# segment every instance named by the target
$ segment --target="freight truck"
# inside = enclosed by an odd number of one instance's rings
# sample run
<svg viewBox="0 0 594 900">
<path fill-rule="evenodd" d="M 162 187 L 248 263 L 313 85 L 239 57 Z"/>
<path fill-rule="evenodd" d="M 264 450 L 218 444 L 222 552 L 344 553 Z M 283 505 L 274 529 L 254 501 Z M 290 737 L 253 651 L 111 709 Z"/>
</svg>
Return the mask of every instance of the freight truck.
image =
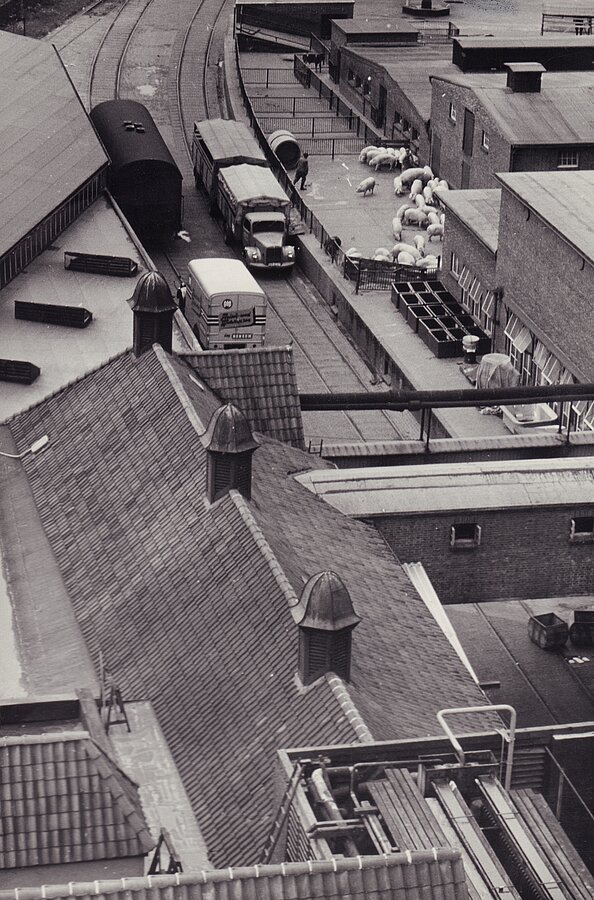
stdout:
<svg viewBox="0 0 594 900">
<path fill-rule="evenodd" d="M 242 244 L 244 261 L 249 268 L 291 270 L 295 260 L 295 248 L 288 241 L 291 202 L 270 169 L 266 158 L 246 125 L 232 120 L 205 120 L 194 125 L 192 152 L 194 175 L 197 187 L 203 188 L 209 200 L 211 216 L 221 216 L 226 243 L 238 242 Z"/>
</svg>

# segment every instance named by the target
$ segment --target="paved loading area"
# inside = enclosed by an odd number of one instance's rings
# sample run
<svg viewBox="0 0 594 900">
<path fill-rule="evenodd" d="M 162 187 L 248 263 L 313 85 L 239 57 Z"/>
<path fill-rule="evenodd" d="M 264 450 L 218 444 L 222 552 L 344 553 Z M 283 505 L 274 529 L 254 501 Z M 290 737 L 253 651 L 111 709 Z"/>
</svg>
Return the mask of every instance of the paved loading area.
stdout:
<svg viewBox="0 0 594 900">
<path fill-rule="evenodd" d="M 393 248 L 395 241 L 392 231 L 392 219 L 408 196 L 394 196 L 394 172 L 373 170 L 361 163 L 356 153 L 331 156 L 311 155 L 306 189 L 300 192 L 302 199 L 329 234 L 339 236 L 345 250 L 355 246 L 365 256 L 371 256 L 378 247 Z M 362 323 L 402 373 L 404 381 L 421 390 L 470 389 L 471 385 L 460 370 L 461 359 L 438 359 L 415 333 L 392 303 L 389 291 L 372 291 L 356 294 L 354 283 L 344 278 L 340 269 L 331 262 L 314 236 L 305 233 L 303 243 L 335 287 Z M 452 437 L 486 437 L 509 434 L 499 417 L 482 415 L 476 408 L 439 410 L 437 416 Z M 291 96 L 317 96 L 317 91 L 303 87 L 295 78 L 294 84 L 249 85 L 249 96 L 265 97 L 273 110 L 276 98 Z M 247 69 L 292 69 L 293 58 L 291 54 L 247 53 L 241 56 L 242 73 Z M 408 227 L 403 230 L 402 240 L 411 243 L 417 235 L 424 238 L 428 251 L 441 255 L 441 241 L 429 241 L 425 229 Z M 371 174 L 377 182 L 373 195 L 364 196 L 355 191 L 361 180 Z M 242 117 L 243 111 L 237 91 L 232 93 L 236 117 Z"/>
</svg>

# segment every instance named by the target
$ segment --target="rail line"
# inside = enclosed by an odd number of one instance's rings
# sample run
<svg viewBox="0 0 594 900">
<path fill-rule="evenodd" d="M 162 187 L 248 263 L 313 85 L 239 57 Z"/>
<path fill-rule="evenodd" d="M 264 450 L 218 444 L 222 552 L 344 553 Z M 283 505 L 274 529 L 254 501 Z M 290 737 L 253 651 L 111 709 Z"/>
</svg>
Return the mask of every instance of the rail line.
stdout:
<svg viewBox="0 0 594 900">
<path fill-rule="evenodd" d="M 374 375 L 332 317 L 323 300 L 301 276 L 295 273 L 288 279 L 267 279 L 264 285 L 270 301 L 270 329 L 272 342 L 293 341 L 298 379 L 302 390 L 350 390 L 372 389 Z M 167 105 L 157 103 L 153 115 L 159 125 L 169 127 L 176 147 L 171 148 L 186 180 L 193 184 L 191 145 L 194 120 L 228 115 L 221 89 L 221 69 L 225 10 L 230 8 L 229 0 L 201 0 L 196 8 L 187 1 L 187 19 L 171 47 L 170 71 L 175 70 L 172 102 Z M 104 35 L 93 61 L 89 79 L 89 96 L 91 103 L 118 97 L 125 83 L 126 61 L 141 22 L 151 8 L 158 8 L 159 0 L 126 0 Z M 391 440 L 417 436 L 418 426 L 412 415 L 374 411 L 332 414 L 332 430 L 326 427 L 328 415 L 308 414 L 308 436 L 328 437 L 332 431 L 334 438 L 348 440 Z M 185 194 L 186 229 L 201 235 L 201 245 L 205 237 L 216 254 L 221 239 L 218 226 L 209 218 L 205 198 L 192 190 Z M 190 259 L 201 253 L 180 241 L 151 254 L 159 269 L 172 272 L 174 282 L 178 281 Z M 151 112 L 151 96 L 142 99 Z M 177 2 L 181 22 L 183 0 Z M 230 255 L 226 247 L 219 255 Z"/>
</svg>

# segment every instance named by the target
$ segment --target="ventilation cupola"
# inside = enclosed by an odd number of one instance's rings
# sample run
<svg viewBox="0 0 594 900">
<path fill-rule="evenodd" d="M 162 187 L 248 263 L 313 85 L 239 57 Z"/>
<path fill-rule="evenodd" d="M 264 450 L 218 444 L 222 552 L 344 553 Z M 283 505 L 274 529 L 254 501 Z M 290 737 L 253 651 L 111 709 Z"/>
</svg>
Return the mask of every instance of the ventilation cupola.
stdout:
<svg viewBox="0 0 594 900">
<path fill-rule="evenodd" d="M 167 353 L 172 353 L 172 325 L 173 315 L 176 308 L 170 289 L 164 277 L 158 271 L 148 271 L 138 281 L 132 299 L 132 306 L 134 317 L 133 348 L 135 356 L 140 356 L 155 343 L 159 343 Z"/>
<path fill-rule="evenodd" d="M 210 502 L 215 501 L 232 489 L 237 489 L 247 498 L 251 498 L 251 469 L 252 455 L 259 445 L 252 433 L 246 418 L 234 404 L 229 403 L 220 407 L 213 415 L 203 439 L 207 452 L 207 489 Z"/>
<path fill-rule="evenodd" d="M 352 631 L 361 620 L 354 610 L 349 592 L 337 574 L 331 571 L 323 571 L 311 577 L 304 587 L 298 605 L 293 612 L 300 631 L 299 658 L 300 675 L 304 684 L 308 684 L 328 672 L 334 672 L 346 681 L 350 679 Z"/>
</svg>

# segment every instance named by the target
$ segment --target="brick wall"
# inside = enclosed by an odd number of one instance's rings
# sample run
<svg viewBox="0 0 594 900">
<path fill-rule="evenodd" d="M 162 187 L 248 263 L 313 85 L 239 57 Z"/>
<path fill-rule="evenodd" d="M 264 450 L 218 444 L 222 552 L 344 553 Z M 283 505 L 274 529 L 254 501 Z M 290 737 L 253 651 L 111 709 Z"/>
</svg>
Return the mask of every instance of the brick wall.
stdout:
<svg viewBox="0 0 594 900">
<path fill-rule="evenodd" d="M 557 170 L 559 155 L 562 145 L 552 145 L 554 146 L 527 147 L 523 148 L 519 147 L 514 148 L 512 162 L 510 171 L 553 171 Z M 586 145 L 579 147 L 579 161 L 578 170 L 589 170 L 594 169 L 594 145 Z"/>
<path fill-rule="evenodd" d="M 542 220 L 532 212 L 529 217 L 526 205 L 504 188 L 502 196 L 497 264 L 497 281 L 505 287 L 505 302 L 581 381 L 594 381 L 594 344 L 592 340 L 592 297 L 594 293 L 594 267 L 582 257 Z M 503 328 L 500 328 L 497 341 L 498 349 L 503 346 Z"/>
<path fill-rule="evenodd" d="M 383 536 L 402 562 L 422 562 L 440 598 L 444 603 L 473 602 L 503 598 L 533 598 L 591 594 L 594 583 L 594 543 L 571 543 L 569 539 L 571 520 L 573 515 L 592 516 L 592 509 L 531 508 L 514 510 L 434 513 L 428 512 L 421 515 L 382 516 L 369 520 Z M 463 522 L 481 525 L 481 545 L 473 550 L 451 550 L 450 545 L 450 525 Z"/>
<path fill-rule="evenodd" d="M 457 255 L 461 266 L 466 265 L 487 290 L 494 290 L 497 285 L 496 278 L 496 257 L 451 210 L 446 209 L 446 225 L 444 232 L 442 254 L 443 266 L 441 274 L 441 279 L 444 285 L 456 299 L 460 300 L 462 292 L 456 279 L 451 272 L 451 265 L 452 253 Z"/>
<path fill-rule="evenodd" d="M 462 179 L 462 159 L 466 160 L 470 167 L 469 188 L 494 188 L 499 186 L 492 173 L 510 171 L 510 143 L 498 133 L 494 122 L 490 119 L 472 91 L 460 85 L 433 77 L 432 82 L 431 124 L 432 136 L 432 161 L 435 154 L 435 138 L 440 141 L 439 175 L 455 188 L 460 188 Z M 464 111 L 466 107 L 475 114 L 473 149 L 472 156 L 464 156 L 463 148 Z M 489 148 L 487 152 L 481 147 L 483 130 L 488 134 Z M 456 123 L 451 122 L 449 114 L 451 102 L 456 108 Z"/>
</svg>

